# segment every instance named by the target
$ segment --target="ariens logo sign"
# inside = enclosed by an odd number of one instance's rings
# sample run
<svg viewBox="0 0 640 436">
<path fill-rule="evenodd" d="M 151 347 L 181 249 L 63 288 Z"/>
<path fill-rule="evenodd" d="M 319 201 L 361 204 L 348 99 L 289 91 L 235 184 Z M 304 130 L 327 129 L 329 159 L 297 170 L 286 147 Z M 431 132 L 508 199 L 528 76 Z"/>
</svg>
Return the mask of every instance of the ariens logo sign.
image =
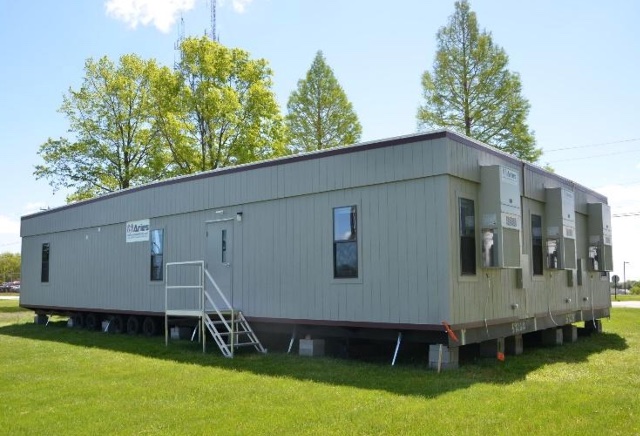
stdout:
<svg viewBox="0 0 640 436">
<path fill-rule="evenodd" d="M 144 220 L 126 222 L 126 243 L 132 242 L 149 241 L 149 235 L 150 223 L 148 219 Z"/>
<path fill-rule="evenodd" d="M 517 172 L 512 170 L 508 168 L 502 167 L 502 179 L 511 183 L 517 184 L 519 179 L 518 174 Z"/>
<path fill-rule="evenodd" d="M 128 224 L 127 227 L 127 233 L 130 234 L 141 232 L 144 232 L 149 230 L 149 225 L 147 224 L 143 225 L 135 224 Z"/>
</svg>

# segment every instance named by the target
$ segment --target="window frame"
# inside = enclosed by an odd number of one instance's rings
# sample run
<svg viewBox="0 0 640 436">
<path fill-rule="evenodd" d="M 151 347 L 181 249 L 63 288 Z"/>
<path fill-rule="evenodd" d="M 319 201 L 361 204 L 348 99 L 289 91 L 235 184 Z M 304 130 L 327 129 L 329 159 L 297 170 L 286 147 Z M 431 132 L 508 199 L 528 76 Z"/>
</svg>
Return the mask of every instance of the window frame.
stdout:
<svg viewBox="0 0 640 436">
<path fill-rule="evenodd" d="M 151 282 L 164 282 L 164 255 L 165 247 L 164 228 L 158 228 L 150 231 L 149 235 L 150 251 L 150 265 L 149 278 Z M 158 253 L 154 252 L 154 234 L 160 233 L 160 245 Z M 154 269 L 154 261 L 159 257 L 160 259 L 160 267 Z M 158 273 L 154 275 L 154 271 L 157 271 Z"/>
<path fill-rule="evenodd" d="M 331 250 L 332 254 L 331 271 L 331 278 L 336 283 L 348 283 L 361 282 L 362 278 L 361 243 L 361 230 L 359 212 L 358 214 L 359 204 L 355 203 L 351 204 L 331 207 L 331 225 L 332 239 Z M 337 275 L 337 249 L 339 245 L 344 245 L 346 244 L 355 246 L 356 260 L 356 267 L 354 275 Z M 350 233 L 353 236 L 348 239 L 336 239 L 336 212 L 341 209 L 351 209 L 348 213 L 353 214 L 355 211 L 355 221 Z"/>
<path fill-rule="evenodd" d="M 50 242 L 44 242 L 41 246 L 41 273 L 40 282 L 45 284 L 50 282 L 50 262 L 51 246 Z M 46 248 L 46 261 L 45 258 L 45 246 Z"/>
<path fill-rule="evenodd" d="M 459 254 L 458 258 L 459 262 L 459 276 L 463 278 L 472 278 L 477 277 L 478 265 L 478 257 L 477 253 L 478 249 L 477 236 L 477 214 L 475 205 L 476 201 L 473 199 L 459 194 L 457 203 L 458 221 L 458 238 L 459 242 L 458 246 Z M 470 202 L 472 207 L 473 215 L 473 220 L 472 235 L 466 235 L 468 228 L 463 222 L 463 202 Z M 468 253 L 465 257 L 465 242 L 467 243 L 472 240 L 471 252 L 473 253 L 473 272 L 464 270 L 467 263 Z M 466 222 L 467 214 L 464 217 Z"/>
<path fill-rule="evenodd" d="M 545 247 L 543 235 L 543 226 L 542 215 L 540 214 L 531 213 L 530 216 L 531 242 L 531 257 L 532 261 L 531 268 L 531 273 L 533 277 L 537 277 L 544 276 L 544 269 L 546 257 L 545 254 Z M 539 227 L 534 227 L 534 217 L 539 218 Z M 538 254 L 539 268 L 539 272 L 536 272 L 536 254 Z M 534 228 L 539 228 L 540 233 L 538 237 L 535 234 Z M 539 253 L 536 253 L 536 247 L 539 247 Z M 540 242 L 537 245 L 536 242 Z"/>
</svg>

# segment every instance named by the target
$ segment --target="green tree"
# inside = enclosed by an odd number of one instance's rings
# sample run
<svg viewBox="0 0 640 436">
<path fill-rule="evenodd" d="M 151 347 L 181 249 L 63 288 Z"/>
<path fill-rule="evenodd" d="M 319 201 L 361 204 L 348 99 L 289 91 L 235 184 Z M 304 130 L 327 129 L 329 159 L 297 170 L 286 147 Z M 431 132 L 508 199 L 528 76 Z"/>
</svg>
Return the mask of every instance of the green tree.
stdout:
<svg viewBox="0 0 640 436">
<path fill-rule="evenodd" d="M 205 37 L 184 39 L 181 46 L 181 59 L 174 73 L 166 69 L 159 71 L 154 83 L 155 107 L 154 115 L 156 125 L 171 154 L 174 174 L 187 174 L 265 159 L 283 154 L 285 132 L 284 125 L 272 87 L 272 72 L 264 59 L 253 60 L 245 50 L 231 49 Z"/>
<path fill-rule="evenodd" d="M 294 152 L 315 150 L 352 144 L 360 139 L 362 129 L 357 116 L 343 89 L 339 84 L 332 70 L 325 61 L 322 51 L 318 51 L 305 78 L 298 81 L 297 88 L 290 95 L 287 106 L 288 114 L 286 118 L 290 140 L 290 149 Z"/>
<path fill-rule="evenodd" d="M 0 254 L 0 282 L 5 282 L 12 281 L 20 279 L 21 267 L 21 255 L 17 253 L 12 253 L 7 252 Z"/>
<path fill-rule="evenodd" d="M 50 139 L 41 145 L 38 153 L 45 163 L 36 166 L 34 176 L 47 179 L 54 190 L 66 187 L 75 191 L 66 199 L 72 201 L 88 198 L 160 179 L 165 175 L 166 160 L 163 156 L 159 136 L 153 127 L 151 116 L 150 79 L 158 68 L 155 62 L 143 60 L 135 55 L 123 55 L 116 66 L 107 56 L 98 60 L 88 59 L 85 64 L 85 77 L 79 90 L 69 89 L 59 110 L 69 121 L 73 139 L 62 138 Z"/>
<path fill-rule="evenodd" d="M 418 110 L 417 116 L 419 128 L 450 128 L 530 162 L 536 162 L 543 152 L 535 146 L 534 135 L 526 123 L 530 105 L 521 94 L 521 83 L 519 74 L 507 70 L 508 56 L 502 48 L 494 44 L 490 32 L 479 31 L 475 12 L 471 11 L 468 1 L 455 2 L 455 12 L 449 19 L 448 25 L 439 29 L 436 37 L 438 47 L 433 66 L 433 72 L 426 71 L 422 77 L 424 104 Z"/>
</svg>

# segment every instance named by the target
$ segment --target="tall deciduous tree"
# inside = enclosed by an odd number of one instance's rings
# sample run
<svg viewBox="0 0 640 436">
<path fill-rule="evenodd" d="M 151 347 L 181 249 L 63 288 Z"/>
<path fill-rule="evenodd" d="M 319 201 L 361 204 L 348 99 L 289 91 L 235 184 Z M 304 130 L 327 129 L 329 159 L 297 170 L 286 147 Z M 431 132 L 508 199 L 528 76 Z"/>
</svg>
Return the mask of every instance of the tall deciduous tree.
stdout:
<svg viewBox="0 0 640 436">
<path fill-rule="evenodd" d="M 479 31 L 475 12 L 471 11 L 468 1 L 455 2 L 455 12 L 449 19 L 449 24 L 437 32 L 437 50 L 432 73 L 426 71 L 422 77 L 423 95 L 426 103 L 418 109 L 417 119 L 420 127 L 429 128 L 450 128 L 531 162 L 537 161 L 543 152 L 535 146 L 534 135 L 526 123 L 530 105 L 521 94 L 521 83 L 519 75 L 507 69 L 508 57 L 503 48 L 494 44 L 490 32 Z"/>
<path fill-rule="evenodd" d="M 41 145 L 38 153 L 45 163 L 37 165 L 34 174 L 37 178 L 46 178 L 55 190 L 62 187 L 75 190 L 66 200 L 71 201 L 83 199 L 160 179 L 164 176 L 165 160 L 160 148 L 159 137 L 153 127 L 150 109 L 150 79 L 158 68 L 155 61 L 145 61 L 135 55 L 123 55 L 117 65 L 105 57 L 98 60 L 88 59 L 85 64 L 85 77 L 79 90 L 70 89 L 63 99 L 63 103 L 59 111 L 67 117 L 73 138 L 50 139 Z"/>
<path fill-rule="evenodd" d="M 0 254 L 0 282 L 5 282 L 12 281 L 20 279 L 21 261 L 21 255 L 17 253 L 12 253 L 7 252 Z"/>
<path fill-rule="evenodd" d="M 174 73 L 164 69 L 157 75 L 154 87 L 155 101 L 155 121 L 170 151 L 175 173 L 186 174 L 250 162 L 283 154 L 285 130 L 279 108 L 272 90 L 272 72 L 264 59 L 253 60 L 245 50 L 231 49 L 207 38 L 186 38 L 181 44 L 181 59 Z"/>
<path fill-rule="evenodd" d="M 322 52 L 318 51 L 305 78 L 298 81 L 297 88 L 290 95 L 287 106 L 288 112 L 287 119 L 290 141 L 290 147 L 293 152 L 308 151 L 352 144 L 360 139 L 362 129 L 357 116 L 343 89 L 339 84 L 332 70 L 326 62 Z"/>
</svg>

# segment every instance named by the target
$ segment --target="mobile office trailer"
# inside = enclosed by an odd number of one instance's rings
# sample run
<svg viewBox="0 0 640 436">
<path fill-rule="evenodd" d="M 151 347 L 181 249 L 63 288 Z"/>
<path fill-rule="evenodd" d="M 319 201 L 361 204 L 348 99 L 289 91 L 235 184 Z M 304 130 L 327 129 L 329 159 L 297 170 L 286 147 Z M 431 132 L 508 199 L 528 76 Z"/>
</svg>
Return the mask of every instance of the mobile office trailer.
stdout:
<svg viewBox="0 0 640 436">
<path fill-rule="evenodd" d="M 166 265 L 173 262 L 198 261 L 212 274 L 234 309 L 242 311 L 259 332 L 297 330 L 299 334 L 392 337 L 403 331 L 406 339 L 444 344 L 451 353 L 459 346 L 520 336 L 524 333 L 566 326 L 578 321 L 594 322 L 609 315 L 610 306 L 608 273 L 611 269 L 611 219 L 605 196 L 459 134 L 444 130 L 371 142 L 217 170 L 146 185 L 22 217 L 22 306 L 43 314 L 58 313 L 76 317 L 80 324 L 116 316 L 135 332 L 142 321 L 152 331 L 155 318 L 165 315 Z M 178 297 L 172 304 L 193 305 L 193 297 Z"/>
</svg>

